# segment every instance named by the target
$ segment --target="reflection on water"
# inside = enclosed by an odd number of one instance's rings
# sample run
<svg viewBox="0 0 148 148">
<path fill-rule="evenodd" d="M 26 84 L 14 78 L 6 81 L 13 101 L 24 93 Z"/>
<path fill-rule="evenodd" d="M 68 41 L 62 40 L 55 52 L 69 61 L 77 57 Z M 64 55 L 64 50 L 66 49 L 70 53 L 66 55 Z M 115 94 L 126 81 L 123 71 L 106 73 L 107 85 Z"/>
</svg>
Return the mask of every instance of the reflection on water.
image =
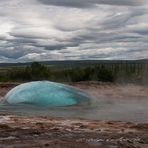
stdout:
<svg viewBox="0 0 148 148">
<path fill-rule="evenodd" d="M 148 122 L 148 101 L 144 99 L 124 100 L 105 98 L 95 98 L 91 97 L 90 104 L 80 104 L 75 106 L 63 107 L 50 107 L 46 108 L 42 107 L 36 107 L 31 105 L 23 104 L 15 105 L 3 104 L 3 102 L 0 106 L 0 112 L 3 113 L 12 113 L 20 115 L 34 115 L 41 116 L 39 115 L 45 116 L 56 117 L 75 118 L 91 119 L 106 120 L 130 121 L 139 122 Z"/>
</svg>

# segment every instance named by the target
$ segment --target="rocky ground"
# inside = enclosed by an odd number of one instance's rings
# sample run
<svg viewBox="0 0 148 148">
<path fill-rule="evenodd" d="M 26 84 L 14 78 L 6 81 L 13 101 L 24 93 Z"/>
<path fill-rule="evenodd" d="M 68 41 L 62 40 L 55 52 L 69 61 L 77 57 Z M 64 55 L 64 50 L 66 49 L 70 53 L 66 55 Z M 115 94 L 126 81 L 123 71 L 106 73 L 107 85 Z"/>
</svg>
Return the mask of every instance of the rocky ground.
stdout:
<svg viewBox="0 0 148 148">
<path fill-rule="evenodd" d="M 63 148 L 80 148 L 85 146 L 85 148 L 114 148 L 118 147 L 129 148 L 148 148 L 148 124 L 135 124 L 131 123 L 106 121 L 84 120 L 77 119 L 73 120 L 59 119 L 43 117 L 27 117 L 7 115 L 0 115 L 0 147 L 7 147 L 9 146 L 14 147 L 40 147 Z"/>
<path fill-rule="evenodd" d="M 148 148 L 148 123 L 134 123 L 126 122 L 104 121 L 91 120 L 75 119 L 69 119 L 42 117 L 25 117 L 13 115 L 7 115 L 0 113 L 0 147 L 16 147 L 20 148 L 25 147 L 40 147 L 63 148 L 79 148 L 83 147 L 88 148 Z M 92 82 L 83 82 L 79 83 L 71 83 L 70 85 L 83 89 L 92 95 L 105 95 L 110 97 L 126 99 L 127 98 L 138 99 L 142 98 L 147 99 L 148 95 L 148 87 L 129 84 L 130 85 L 122 85 Z M 12 84 L 0 84 L 0 97 L 4 96 L 9 90 L 18 84 Z"/>
</svg>

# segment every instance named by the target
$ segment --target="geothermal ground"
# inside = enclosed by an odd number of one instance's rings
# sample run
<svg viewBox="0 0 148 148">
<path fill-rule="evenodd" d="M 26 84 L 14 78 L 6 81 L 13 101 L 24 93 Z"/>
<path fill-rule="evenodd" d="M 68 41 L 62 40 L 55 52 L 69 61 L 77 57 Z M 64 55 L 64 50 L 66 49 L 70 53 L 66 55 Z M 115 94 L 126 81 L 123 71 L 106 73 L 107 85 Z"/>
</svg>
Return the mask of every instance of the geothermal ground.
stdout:
<svg viewBox="0 0 148 148">
<path fill-rule="evenodd" d="M 83 147 L 90 148 L 136 148 L 148 148 L 148 122 L 134 122 L 98 120 L 80 119 L 76 119 L 56 118 L 48 116 L 22 116 L 0 112 L 0 147 L 36 147 L 66 148 L 79 148 Z M 134 85 L 131 84 L 121 85 L 107 83 L 87 82 L 83 82 L 79 83 L 73 83 L 69 84 L 85 91 L 89 94 L 97 98 L 97 96 L 108 97 L 112 100 L 112 99 L 121 100 L 129 99 L 138 100 L 143 100 L 148 102 L 148 87 L 144 86 Z M 1 98 L 12 88 L 18 84 L 0 84 L 0 94 Z"/>
</svg>

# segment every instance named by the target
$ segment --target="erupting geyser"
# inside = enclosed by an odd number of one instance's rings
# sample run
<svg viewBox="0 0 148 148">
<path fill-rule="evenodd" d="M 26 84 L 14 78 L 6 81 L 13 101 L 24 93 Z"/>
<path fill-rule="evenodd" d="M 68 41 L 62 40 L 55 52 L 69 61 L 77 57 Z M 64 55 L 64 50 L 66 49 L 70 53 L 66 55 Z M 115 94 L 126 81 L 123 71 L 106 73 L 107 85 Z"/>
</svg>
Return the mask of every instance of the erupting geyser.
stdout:
<svg viewBox="0 0 148 148">
<path fill-rule="evenodd" d="M 10 91 L 8 93 L 5 97 L 7 103 L 12 104 L 29 104 L 39 106 L 62 106 L 67 106 L 80 104 L 84 102 L 88 102 L 89 99 L 87 95 L 82 92 L 78 90 L 63 84 L 51 82 L 49 81 L 37 81 L 35 82 L 25 83 L 18 86 L 14 88 Z"/>
</svg>

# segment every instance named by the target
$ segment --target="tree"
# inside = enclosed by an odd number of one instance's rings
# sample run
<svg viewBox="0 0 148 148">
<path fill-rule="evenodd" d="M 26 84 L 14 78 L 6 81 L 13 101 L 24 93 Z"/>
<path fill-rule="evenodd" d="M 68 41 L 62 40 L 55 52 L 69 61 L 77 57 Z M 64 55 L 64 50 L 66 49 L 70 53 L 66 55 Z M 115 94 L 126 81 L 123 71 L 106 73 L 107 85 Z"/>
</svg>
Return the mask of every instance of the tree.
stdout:
<svg viewBox="0 0 148 148">
<path fill-rule="evenodd" d="M 33 62 L 31 66 L 30 67 L 31 79 L 34 80 L 44 80 L 49 78 L 50 74 L 50 70 L 45 66 L 37 62 Z"/>
</svg>

